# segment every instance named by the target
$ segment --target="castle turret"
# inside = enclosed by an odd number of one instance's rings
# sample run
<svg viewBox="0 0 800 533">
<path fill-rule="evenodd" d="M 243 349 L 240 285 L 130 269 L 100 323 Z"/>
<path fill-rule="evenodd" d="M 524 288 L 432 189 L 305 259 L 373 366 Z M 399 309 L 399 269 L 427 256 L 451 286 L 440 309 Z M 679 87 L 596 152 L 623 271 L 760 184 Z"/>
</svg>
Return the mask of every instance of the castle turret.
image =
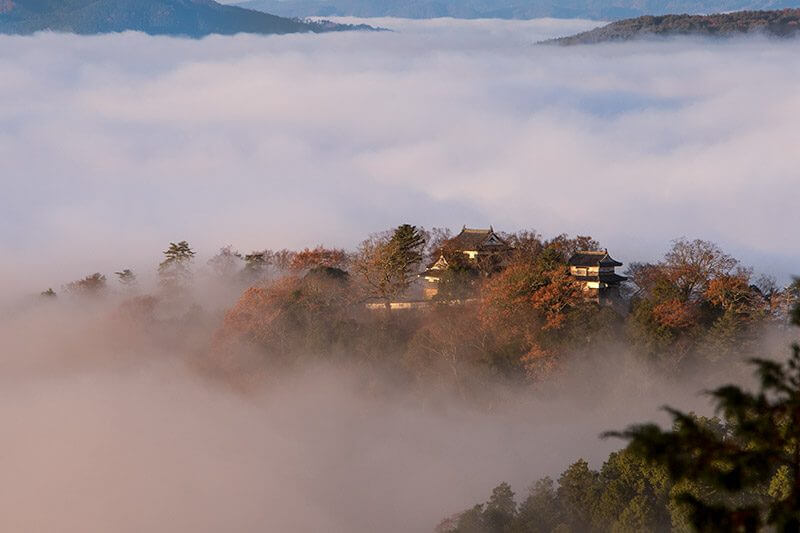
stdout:
<svg viewBox="0 0 800 533">
<path fill-rule="evenodd" d="M 606 303 L 619 298 L 619 288 L 621 283 L 628 279 L 615 273 L 615 268 L 624 265 L 610 257 L 607 250 L 601 251 L 577 251 L 569 260 L 570 274 L 581 283 L 586 298 L 601 303 Z"/>
</svg>

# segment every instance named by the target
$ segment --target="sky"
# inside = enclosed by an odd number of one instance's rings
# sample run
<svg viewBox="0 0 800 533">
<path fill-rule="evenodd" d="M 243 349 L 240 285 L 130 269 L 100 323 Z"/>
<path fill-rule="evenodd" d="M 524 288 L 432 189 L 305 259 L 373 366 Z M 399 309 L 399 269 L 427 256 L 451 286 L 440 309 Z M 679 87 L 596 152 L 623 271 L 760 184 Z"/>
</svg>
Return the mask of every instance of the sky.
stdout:
<svg viewBox="0 0 800 533">
<path fill-rule="evenodd" d="M 198 41 L 131 34 L 91 37 L 45 34 L 30 37 L 0 36 L 0 217 L 0 285 L 30 292 L 61 284 L 91 272 L 122 269 L 153 270 L 167 242 L 186 239 L 205 257 L 228 243 L 241 250 L 326 245 L 353 248 L 367 235 L 405 222 L 430 227 L 492 226 L 498 230 L 534 229 L 549 237 L 561 233 L 593 235 L 622 262 L 657 260 L 677 237 L 712 239 L 748 265 L 786 281 L 799 270 L 797 194 L 800 185 L 796 119 L 800 110 L 800 41 L 774 41 L 752 38 L 714 42 L 690 39 L 572 47 L 540 46 L 537 41 L 594 27 L 596 22 L 570 20 L 484 21 L 372 19 L 393 32 L 312 35 L 211 37 Z"/>
</svg>

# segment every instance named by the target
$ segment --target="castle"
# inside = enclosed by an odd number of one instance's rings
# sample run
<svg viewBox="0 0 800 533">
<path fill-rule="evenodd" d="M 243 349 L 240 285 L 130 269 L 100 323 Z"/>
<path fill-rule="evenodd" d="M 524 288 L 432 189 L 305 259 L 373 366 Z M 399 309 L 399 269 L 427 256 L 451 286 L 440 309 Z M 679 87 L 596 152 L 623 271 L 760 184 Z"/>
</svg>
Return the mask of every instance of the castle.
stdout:
<svg viewBox="0 0 800 533">
<path fill-rule="evenodd" d="M 465 261 L 477 269 L 485 271 L 495 271 L 501 269 L 513 248 L 491 227 L 487 229 L 475 229 L 464 226 L 459 234 L 443 243 L 442 252 L 435 262 L 428 267 L 420 276 L 424 281 L 423 293 L 425 300 L 433 299 L 438 293 L 441 280 L 453 261 Z M 610 257 L 607 250 L 599 251 L 588 250 L 575 252 L 568 260 L 570 274 L 580 283 L 585 299 L 603 304 L 617 302 L 620 296 L 620 286 L 627 278 L 616 273 L 616 267 L 624 265 Z"/>
</svg>

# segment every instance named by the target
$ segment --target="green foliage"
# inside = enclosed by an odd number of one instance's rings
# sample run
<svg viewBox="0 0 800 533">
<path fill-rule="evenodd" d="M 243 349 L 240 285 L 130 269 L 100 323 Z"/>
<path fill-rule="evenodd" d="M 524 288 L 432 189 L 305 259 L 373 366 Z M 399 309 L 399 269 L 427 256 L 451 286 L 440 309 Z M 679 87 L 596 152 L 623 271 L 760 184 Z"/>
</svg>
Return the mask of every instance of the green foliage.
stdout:
<svg viewBox="0 0 800 533">
<path fill-rule="evenodd" d="M 370 297 L 382 300 L 388 305 L 391 300 L 404 294 L 416 279 L 423 257 L 425 239 L 422 231 L 415 226 L 404 224 L 392 231 L 390 235 L 375 235 L 363 242 L 353 264 L 355 270 L 366 294 Z"/>
<path fill-rule="evenodd" d="M 520 504 L 515 531 L 535 533 L 548 533 L 555 530 L 559 525 L 563 525 L 564 510 L 560 504 L 554 481 L 549 476 L 539 480 L 531 486 L 527 498 Z"/>
<path fill-rule="evenodd" d="M 161 285 L 168 289 L 180 289 L 185 287 L 190 281 L 192 277 L 191 264 L 195 254 L 187 241 L 181 241 L 177 243 L 170 243 L 168 249 L 163 252 L 164 256 L 164 260 L 159 264 L 158 271 Z"/>
<path fill-rule="evenodd" d="M 629 533 L 669 531 L 671 522 L 669 503 L 670 481 L 665 469 L 649 465 L 629 451 L 624 450 L 611 455 L 599 472 L 590 469 L 587 461 L 579 460 L 562 473 L 557 483 L 545 476 L 529 488 L 527 497 L 517 506 L 510 486 L 504 482 L 495 488 L 486 503 L 477 505 L 458 515 L 455 520 L 447 521 L 438 529 L 446 533 L 553 533 L 557 532 L 572 533 L 610 532 Z"/>
<path fill-rule="evenodd" d="M 705 531 L 724 529 L 734 531 L 754 531 L 766 525 L 781 531 L 798 531 L 800 527 L 800 346 L 794 344 L 788 363 L 762 359 L 752 359 L 760 385 L 756 392 L 747 391 L 736 385 L 726 385 L 709 392 L 725 422 L 722 427 L 714 427 L 691 415 L 666 407 L 674 422 L 673 428 L 665 431 L 654 424 L 634 425 L 625 431 L 608 434 L 628 439 L 631 452 L 653 463 L 665 467 L 671 479 L 681 487 L 672 497 L 686 508 L 689 523 L 698 530 Z M 800 326 L 800 315 L 794 315 L 794 323 Z"/>
<path fill-rule="evenodd" d="M 630 441 L 625 449 L 611 454 L 598 472 L 591 469 L 586 461 L 580 460 L 568 467 L 559 477 L 557 485 L 550 478 L 543 478 L 532 486 L 526 499 L 517 507 L 511 487 L 504 483 L 495 488 L 489 500 L 443 523 L 438 530 L 443 533 L 488 533 L 501 532 L 528 533 L 579 532 L 711 532 L 800 531 L 800 345 L 794 343 L 789 361 L 783 363 L 762 359 L 752 359 L 759 382 L 758 391 L 751 392 L 734 385 L 726 385 L 709 392 L 717 407 L 720 418 L 703 418 L 666 407 L 673 420 L 672 429 L 665 430 L 654 424 L 635 425 L 622 432 L 611 432 L 605 435 L 625 438 Z M 800 305 L 796 305 L 793 316 L 794 324 L 800 326 Z"/>
<path fill-rule="evenodd" d="M 403 224 L 395 229 L 388 243 L 388 256 L 391 268 L 395 269 L 405 275 L 410 273 L 421 263 L 423 256 L 423 251 L 425 244 L 425 239 L 420 230 L 415 226 L 407 224 Z"/>
</svg>

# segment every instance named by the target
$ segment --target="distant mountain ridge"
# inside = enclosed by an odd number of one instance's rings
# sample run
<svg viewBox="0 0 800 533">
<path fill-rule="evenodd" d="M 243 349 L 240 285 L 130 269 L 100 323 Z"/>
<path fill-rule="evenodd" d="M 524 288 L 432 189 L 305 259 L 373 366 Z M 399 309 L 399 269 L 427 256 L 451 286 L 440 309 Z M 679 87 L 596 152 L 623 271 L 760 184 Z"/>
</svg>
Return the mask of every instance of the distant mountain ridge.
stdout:
<svg viewBox="0 0 800 533">
<path fill-rule="evenodd" d="M 800 0 L 246 0 L 236 5 L 284 16 L 294 17 L 323 16 L 430 18 L 440 17 L 526 19 L 545 17 L 568 18 L 581 18 L 599 20 L 615 20 L 646 15 L 660 15 L 674 13 L 701 14 L 746 10 L 771 10 L 800 7 Z"/>
<path fill-rule="evenodd" d="M 212 34 L 234 34 L 238 33 L 281 34 L 301 32 L 319 32 L 369 28 L 335 24 L 327 22 L 313 22 L 282 17 L 228 5 L 222 5 L 212 0 L 0 0 L 0 33 L 27 34 L 45 30 L 83 34 L 95 34 L 133 30 L 155 35 L 177 35 L 193 37 L 201 37 Z"/>
<path fill-rule="evenodd" d="M 686 15 L 648 16 L 614 22 L 608 25 L 572 36 L 552 40 L 547 42 L 566 45 L 587 44 L 615 41 L 624 41 L 651 37 L 696 36 L 721 37 L 756 33 L 780 37 L 792 37 L 800 34 L 800 9 L 787 9 L 774 11 L 748 11 L 704 16 Z"/>
</svg>

